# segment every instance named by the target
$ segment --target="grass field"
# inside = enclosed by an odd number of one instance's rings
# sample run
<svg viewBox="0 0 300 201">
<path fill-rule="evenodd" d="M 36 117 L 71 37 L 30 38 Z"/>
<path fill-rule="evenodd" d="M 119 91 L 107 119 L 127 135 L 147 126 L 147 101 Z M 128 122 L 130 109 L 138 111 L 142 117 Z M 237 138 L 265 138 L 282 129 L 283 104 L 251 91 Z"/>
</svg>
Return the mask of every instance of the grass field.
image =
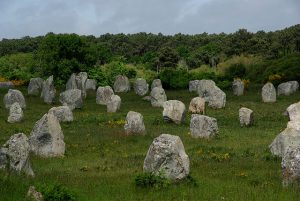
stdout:
<svg viewBox="0 0 300 201">
<path fill-rule="evenodd" d="M 188 115 L 185 123 L 181 125 L 162 122 L 162 108 L 152 108 L 150 103 L 143 100 L 132 92 L 125 94 L 119 94 L 122 99 L 121 112 L 107 115 L 105 106 L 95 105 L 95 93 L 89 93 L 83 109 L 74 110 L 74 122 L 61 124 L 65 138 L 66 148 L 65 157 L 61 158 L 44 159 L 33 156 L 31 158 L 32 167 L 36 175 L 34 179 L 21 175 L 10 175 L 0 171 L 0 200 L 10 201 L 15 200 L 25 200 L 25 196 L 30 185 L 48 184 L 59 183 L 71 189 L 77 196 L 79 200 L 113 200 L 117 201 L 138 200 L 154 201 L 159 200 L 178 200 L 183 201 L 194 200 L 217 201 L 229 200 L 240 201 L 300 201 L 300 186 L 282 187 L 280 159 L 272 157 L 268 150 L 268 146 L 279 132 L 285 128 L 288 120 L 282 114 L 289 105 L 300 100 L 300 92 L 287 97 L 280 96 L 275 103 L 269 104 L 261 103 L 260 88 L 252 88 L 244 96 L 234 97 L 231 92 L 227 92 L 227 101 L 226 108 L 218 110 L 207 108 L 207 115 L 218 119 L 219 134 L 216 138 L 209 140 L 191 138 L 189 134 L 189 127 L 190 115 Z M 175 184 L 163 189 L 136 187 L 134 180 L 136 175 L 142 172 L 143 162 L 149 147 L 153 139 L 163 133 L 167 133 L 180 136 L 190 159 L 191 176 L 197 181 L 197 187 L 188 183 Z M 36 121 L 40 119 L 52 106 L 43 103 L 40 98 L 27 96 L 26 88 L 21 88 L 26 99 L 27 108 L 24 112 L 25 118 L 22 123 L 14 124 L 6 123 L 8 112 L 1 102 L 0 107 L 0 145 L 4 144 L 11 135 L 20 132 L 29 135 Z M 143 113 L 147 134 L 143 136 L 125 136 L 122 122 L 117 120 L 125 120 L 126 115 L 129 110 Z M 241 105 L 254 110 L 255 118 L 255 125 L 248 128 L 241 128 L 238 119 L 238 110 Z M 185 90 L 181 91 L 166 91 L 169 100 L 175 99 L 185 102 L 187 109 L 190 100 L 197 95 Z M 7 90 L 0 89 L 0 96 L 2 99 Z"/>
</svg>

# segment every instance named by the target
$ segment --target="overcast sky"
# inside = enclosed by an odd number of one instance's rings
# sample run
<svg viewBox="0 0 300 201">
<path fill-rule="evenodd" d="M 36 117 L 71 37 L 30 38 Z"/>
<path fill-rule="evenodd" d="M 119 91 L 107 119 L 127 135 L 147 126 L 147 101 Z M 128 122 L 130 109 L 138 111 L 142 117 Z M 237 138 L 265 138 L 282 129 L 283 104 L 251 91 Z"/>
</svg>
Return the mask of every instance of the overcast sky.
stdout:
<svg viewBox="0 0 300 201">
<path fill-rule="evenodd" d="M 245 28 L 253 32 L 260 30 L 270 31 L 280 29 L 300 23 L 300 0 L 0 0 L 0 39 L 5 38 L 19 38 L 27 35 L 31 36 L 44 35 L 49 32 L 60 33 L 76 33 L 82 35 L 93 35 L 98 36 L 105 33 L 128 33 L 147 32 L 169 34 L 182 33 L 193 34 L 206 32 L 211 33 L 218 33 L 223 32 L 227 33 L 236 31 L 240 28 Z"/>
</svg>

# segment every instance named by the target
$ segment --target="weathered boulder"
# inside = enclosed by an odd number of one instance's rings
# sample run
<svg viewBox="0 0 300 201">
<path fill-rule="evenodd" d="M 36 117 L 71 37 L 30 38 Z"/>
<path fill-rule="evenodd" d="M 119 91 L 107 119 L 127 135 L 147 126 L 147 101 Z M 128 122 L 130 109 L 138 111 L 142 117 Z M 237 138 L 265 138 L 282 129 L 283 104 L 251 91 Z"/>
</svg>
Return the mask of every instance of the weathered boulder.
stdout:
<svg viewBox="0 0 300 201">
<path fill-rule="evenodd" d="M 190 123 L 190 130 L 192 137 L 197 138 L 209 138 L 214 137 L 217 133 L 218 135 L 218 129 L 217 120 L 214 118 L 203 115 L 193 114 Z"/>
<path fill-rule="evenodd" d="M 282 182 L 284 186 L 287 186 L 294 183 L 299 183 L 300 181 L 300 147 L 289 147 L 284 155 L 282 159 L 281 165 L 282 169 L 283 182 Z"/>
<path fill-rule="evenodd" d="M 59 100 L 64 106 L 68 106 L 72 110 L 76 108 L 82 108 L 83 106 L 83 99 L 81 90 L 77 89 L 70 89 L 72 90 L 67 90 L 61 93 L 59 99 Z"/>
<path fill-rule="evenodd" d="M 208 92 L 208 97 L 209 95 L 208 102 L 208 106 L 212 108 L 217 109 L 224 108 L 226 104 L 226 95 L 221 89 L 216 86 L 213 86 Z"/>
<path fill-rule="evenodd" d="M 154 79 L 152 82 L 151 86 L 151 90 L 152 90 L 156 87 L 158 87 L 162 88 L 162 84 L 160 79 Z"/>
<path fill-rule="evenodd" d="M 86 91 L 91 90 L 91 91 L 95 91 L 96 90 L 97 82 L 96 80 L 92 79 L 87 79 L 86 84 Z"/>
<path fill-rule="evenodd" d="M 8 121 L 10 123 L 14 123 L 21 122 L 23 119 L 23 112 L 21 107 L 18 102 L 15 102 L 15 103 L 11 105 L 9 114 L 7 122 Z"/>
<path fill-rule="evenodd" d="M 124 126 L 125 133 L 128 135 L 133 134 L 141 134 L 141 135 L 145 134 L 145 127 L 143 119 L 143 117 L 140 113 L 132 111 L 129 111 L 127 114 L 126 118 L 126 122 Z"/>
<path fill-rule="evenodd" d="M 277 136 L 269 146 L 271 153 L 274 155 L 282 157 L 285 153 L 289 147 L 295 148 L 300 147 L 300 122 L 294 121 L 290 121 L 287 126 L 287 128 L 278 135 Z"/>
<path fill-rule="evenodd" d="M 26 135 L 22 133 L 12 135 L 9 140 L 4 144 L 0 155 L 7 160 L 5 164 L 7 168 L 15 171 L 21 173 L 19 172 L 23 172 L 26 174 L 30 176 L 34 176 L 34 174 L 31 167 L 30 160 L 30 147 L 27 136 Z"/>
<path fill-rule="evenodd" d="M 290 121 L 299 121 L 300 123 L 300 100 L 299 102 L 292 104 L 288 107 L 286 111 Z"/>
<path fill-rule="evenodd" d="M 73 114 L 71 109 L 67 106 L 60 106 L 58 107 L 53 107 L 48 111 L 49 115 L 50 113 L 54 115 L 59 121 L 60 122 L 72 122 L 73 120 Z"/>
<path fill-rule="evenodd" d="M 195 92 L 193 91 L 197 92 L 198 85 L 200 82 L 200 80 L 192 80 L 190 81 L 189 82 L 189 92 Z"/>
<path fill-rule="evenodd" d="M 74 73 L 73 72 L 66 84 L 66 90 L 75 89 L 79 89 L 77 87 L 76 78 L 76 74 Z"/>
<path fill-rule="evenodd" d="M 31 148 L 31 151 L 37 155 L 44 157 L 54 157 L 63 156 L 65 152 L 65 149 L 64 136 L 60 126 L 59 121 L 52 113 L 46 113 L 41 119 L 36 122 L 34 127 L 30 135 L 29 140 Z"/>
<path fill-rule="evenodd" d="M 189 106 L 189 112 L 193 114 L 205 114 L 205 99 L 200 97 L 196 97 L 192 99 Z"/>
<path fill-rule="evenodd" d="M 9 164 L 7 152 L 7 148 L 1 148 L 0 146 L 0 170 L 3 170 L 8 169 L 8 164 Z"/>
<path fill-rule="evenodd" d="M 27 196 L 30 200 L 35 201 L 44 201 L 43 195 L 39 192 L 36 190 L 34 186 L 30 186 L 28 192 L 27 191 Z"/>
<path fill-rule="evenodd" d="M 47 80 L 43 82 L 43 86 L 41 94 L 41 98 L 43 98 L 44 102 L 48 104 L 50 104 L 54 102 L 56 91 L 53 80 L 53 76 L 54 75 L 50 76 Z"/>
<path fill-rule="evenodd" d="M 210 92 L 216 85 L 214 81 L 212 80 L 199 80 L 197 87 L 197 92 L 199 96 L 200 97 L 204 98 L 207 101 L 209 101 L 210 97 Z"/>
<path fill-rule="evenodd" d="M 108 103 L 107 104 L 107 112 L 112 113 L 116 112 L 120 109 L 121 103 L 121 98 L 117 95 L 112 95 Z"/>
<path fill-rule="evenodd" d="M 3 100 L 4 102 L 4 104 L 7 110 L 8 109 L 11 107 L 12 103 L 13 105 L 15 102 L 19 103 L 19 104 L 23 109 L 26 108 L 26 104 L 25 99 L 21 91 L 17 90 L 9 89 L 7 95 L 6 93 Z"/>
<path fill-rule="evenodd" d="M 109 86 L 104 86 L 106 87 L 98 87 L 96 94 L 96 103 L 102 105 L 107 105 L 107 104 L 110 100 L 112 95 L 114 95 L 114 93 L 113 89 Z"/>
<path fill-rule="evenodd" d="M 253 124 L 254 120 L 253 111 L 250 109 L 243 107 L 239 109 L 239 115 L 240 125 L 243 126 L 251 126 Z"/>
<path fill-rule="evenodd" d="M 85 98 L 86 98 L 86 84 L 88 76 L 86 72 L 81 72 L 79 73 L 78 73 L 75 79 L 76 79 L 77 89 L 81 90 L 82 94 L 82 97 Z"/>
<path fill-rule="evenodd" d="M 134 86 L 134 90 L 136 94 L 140 96 L 145 96 L 143 95 L 147 94 L 149 87 L 149 86 L 146 80 L 142 78 L 139 78 L 135 81 Z"/>
<path fill-rule="evenodd" d="M 262 89 L 262 101 L 267 103 L 270 102 L 276 102 L 276 90 L 273 84 L 269 82 L 265 84 Z"/>
<path fill-rule="evenodd" d="M 115 92 L 117 93 L 122 92 L 126 92 L 130 91 L 130 85 L 129 81 L 127 77 L 122 75 L 118 75 L 115 80 L 114 85 L 113 87 Z"/>
<path fill-rule="evenodd" d="M 232 86 L 233 94 L 237 96 L 240 96 L 244 94 L 244 84 L 242 80 L 240 79 L 234 79 L 233 84 L 232 82 Z"/>
<path fill-rule="evenodd" d="M 156 88 L 153 88 L 150 94 L 151 98 L 151 105 L 154 107 L 162 107 L 164 102 L 167 101 L 167 97 L 163 88 L 159 87 L 154 87 Z"/>
<path fill-rule="evenodd" d="M 179 124 L 185 121 L 186 109 L 184 103 L 180 102 L 182 101 L 174 100 L 168 100 L 170 101 L 165 101 L 163 104 L 163 116 L 164 120 L 168 122 L 171 121 L 177 124 Z"/>
<path fill-rule="evenodd" d="M 0 82 L 0 88 L 13 88 L 14 86 L 13 82 L 9 81 L 4 81 L 6 82 Z"/>
<path fill-rule="evenodd" d="M 162 174 L 164 177 L 173 181 L 179 181 L 187 177 L 189 173 L 189 158 L 186 153 L 182 142 L 180 137 L 168 134 L 161 134 L 159 137 L 155 138 L 150 146 L 145 159 L 143 168 L 145 172 L 150 172 L 158 175 Z"/>
<path fill-rule="evenodd" d="M 288 96 L 296 92 L 299 88 L 299 83 L 296 81 L 288 81 L 290 82 L 285 82 L 278 85 L 277 93 L 278 97 L 280 95 L 284 95 Z"/>
<path fill-rule="evenodd" d="M 41 78 L 31 78 L 28 86 L 28 93 L 29 95 L 33 95 L 37 96 L 41 93 L 43 85 L 44 80 Z"/>
</svg>

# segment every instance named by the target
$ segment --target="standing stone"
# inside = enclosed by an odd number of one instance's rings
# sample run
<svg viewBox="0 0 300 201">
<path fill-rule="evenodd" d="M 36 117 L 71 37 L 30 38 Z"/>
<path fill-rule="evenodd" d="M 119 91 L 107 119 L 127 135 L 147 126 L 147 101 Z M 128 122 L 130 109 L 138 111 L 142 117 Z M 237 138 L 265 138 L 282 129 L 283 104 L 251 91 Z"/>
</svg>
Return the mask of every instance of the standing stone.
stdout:
<svg viewBox="0 0 300 201">
<path fill-rule="evenodd" d="M 242 80 L 240 79 L 234 79 L 233 83 L 232 84 L 233 94 L 237 96 L 240 96 L 244 94 L 244 84 Z"/>
<path fill-rule="evenodd" d="M 292 148 L 294 147 L 289 147 L 289 148 L 285 154 L 284 154 L 281 165 L 282 169 L 283 182 L 282 182 L 284 186 L 287 186 L 294 183 L 299 183 L 300 181 L 300 147 Z"/>
<path fill-rule="evenodd" d="M 290 82 L 285 82 L 278 85 L 278 96 L 280 95 L 284 95 L 288 96 L 296 92 L 299 88 L 299 83 L 296 81 L 288 81 Z"/>
<path fill-rule="evenodd" d="M 159 87 L 162 88 L 162 84 L 160 79 L 156 79 L 154 80 L 153 80 L 151 85 L 151 89 L 152 91 L 155 87 Z"/>
<path fill-rule="evenodd" d="M 177 124 L 183 123 L 185 119 L 186 108 L 185 107 L 184 103 L 180 102 L 182 101 L 174 100 L 168 100 L 170 101 L 165 101 L 163 104 L 163 116 L 164 120 L 168 122 L 171 121 Z"/>
<path fill-rule="evenodd" d="M 292 89 L 293 93 L 298 91 L 299 89 L 299 85 L 298 81 L 290 81 L 288 82 L 292 84 Z"/>
<path fill-rule="evenodd" d="M 13 103 L 14 104 L 16 101 L 21 107 L 21 108 L 25 109 L 26 108 L 26 104 L 25 99 L 21 91 L 17 90 L 9 89 L 8 93 L 6 94 L 5 95 L 3 100 L 4 102 L 4 106 L 5 104 L 6 109 L 9 109 Z"/>
<path fill-rule="evenodd" d="M 213 137 L 218 133 L 218 129 L 217 120 L 214 118 L 202 115 L 194 114 L 193 114 L 191 119 L 190 126 L 190 130 L 192 137 L 197 138 L 209 138 Z"/>
<path fill-rule="evenodd" d="M 75 72 L 74 74 L 73 72 L 66 84 L 66 90 L 75 89 L 77 89 L 76 76 Z"/>
<path fill-rule="evenodd" d="M 95 91 L 96 89 L 97 81 L 93 79 L 87 79 L 86 84 L 86 91 L 91 90 L 91 91 Z"/>
<path fill-rule="evenodd" d="M 53 114 L 59 121 L 60 122 L 72 122 L 73 120 L 73 114 L 71 109 L 67 106 L 58 106 L 60 107 L 55 107 L 51 108 L 48 112 L 49 114 Z"/>
<path fill-rule="evenodd" d="M 53 76 L 54 75 L 50 76 L 47 80 L 43 82 L 43 86 L 41 96 L 41 98 L 43 98 L 45 103 L 49 104 L 53 103 L 55 98 L 56 90 L 54 86 L 53 80 Z"/>
<path fill-rule="evenodd" d="M 212 80 L 199 80 L 197 87 L 197 92 L 200 98 L 201 97 L 203 98 L 207 101 L 209 101 L 210 96 L 210 92 L 213 90 L 216 85 L 214 81 Z"/>
<path fill-rule="evenodd" d="M 243 107 L 239 109 L 239 115 L 240 125 L 243 126 L 251 126 L 253 123 L 254 119 L 253 115 L 253 111 L 250 109 Z"/>
<path fill-rule="evenodd" d="M 44 80 L 41 78 L 32 78 L 31 77 L 30 82 L 28 86 L 28 94 L 31 95 L 38 96 L 41 92 L 43 85 Z"/>
<path fill-rule="evenodd" d="M 164 102 L 167 101 L 167 97 L 163 88 L 158 87 L 154 87 L 156 88 L 153 88 L 150 94 L 151 98 L 151 105 L 154 107 L 162 107 Z"/>
<path fill-rule="evenodd" d="M 140 96 L 145 96 L 143 95 L 147 94 L 149 86 L 150 85 L 148 85 L 146 80 L 142 78 L 138 78 L 135 82 L 134 86 L 134 90 L 136 94 Z"/>
<path fill-rule="evenodd" d="M 300 122 L 295 121 L 292 121 L 288 122 L 287 128 L 278 135 L 269 146 L 271 153 L 274 155 L 282 157 L 285 153 L 289 147 L 294 148 L 300 147 Z"/>
<path fill-rule="evenodd" d="M 287 113 L 290 121 L 299 121 L 300 123 L 300 100 L 299 102 L 292 104 L 287 108 Z"/>
<path fill-rule="evenodd" d="M 10 123 L 14 123 L 21 122 L 23 119 L 23 112 L 21 107 L 18 102 L 15 102 L 15 103 L 11 105 L 8 119 L 7 121 Z"/>
<path fill-rule="evenodd" d="M 126 118 L 126 122 L 124 126 L 125 133 L 128 135 L 133 134 L 145 134 L 145 127 L 143 119 L 143 117 L 140 113 L 132 111 L 129 111 L 127 114 Z"/>
<path fill-rule="evenodd" d="M 60 126 L 59 121 L 53 114 L 49 113 L 44 115 L 41 119 L 36 122 L 34 127 L 30 135 L 29 140 L 31 148 L 31 151 L 37 155 L 44 157 L 52 157 L 63 156 L 65 152 L 65 149 L 64 136 Z"/>
<path fill-rule="evenodd" d="M 189 106 L 189 112 L 193 114 L 205 114 L 205 99 L 200 97 L 196 97 L 192 99 Z"/>
<path fill-rule="evenodd" d="M 159 137 L 155 138 L 150 147 L 147 153 L 146 157 L 144 161 L 144 172 L 150 172 L 157 175 L 163 174 L 164 177 L 172 181 L 179 181 L 187 177 L 189 173 L 189 158 L 186 153 L 182 142 L 180 137 L 168 134 L 161 134 Z"/>
<path fill-rule="evenodd" d="M 267 102 L 265 103 L 272 102 L 276 102 L 276 90 L 273 84 L 269 82 L 265 84 L 262 89 L 262 98 L 263 102 Z"/>
<path fill-rule="evenodd" d="M 117 93 L 122 92 L 126 92 L 130 91 L 130 85 L 129 81 L 127 77 L 122 75 L 118 75 L 115 80 L 114 85 L 113 87 L 115 92 Z"/>
<path fill-rule="evenodd" d="M 72 89 L 70 90 L 66 90 L 66 91 L 61 93 L 59 99 L 59 100 L 64 106 L 68 106 L 72 110 L 76 108 L 82 108 L 83 106 L 83 99 L 81 90 L 77 89 Z"/>
<path fill-rule="evenodd" d="M 208 92 L 209 97 L 208 106 L 215 109 L 217 109 L 224 108 L 226 104 L 226 95 L 221 89 L 216 86 L 215 86 L 209 91 Z"/>
<path fill-rule="evenodd" d="M 193 91 L 197 92 L 198 85 L 200 82 L 200 80 L 191 80 L 193 81 L 189 81 L 189 92 L 195 92 Z"/>
<path fill-rule="evenodd" d="M 103 87 L 98 87 L 96 94 L 96 103 L 102 105 L 107 105 L 107 104 L 110 100 L 112 95 L 114 95 L 114 92 L 110 86 L 107 86 Z"/>
<path fill-rule="evenodd" d="M 108 103 L 107 104 L 107 112 L 111 113 L 115 113 L 116 112 L 120 109 L 121 103 L 121 98 L 117 95 L 112 95 Z"/>
<path fill-rule="evenodd" d="M 88 76 L 86 72 L 81 72 L 77 74 L 76 79 L 77 88 L 80 90 L 81 90 L 82 94 L 82 97 L 85 98 L 86 98 L 86 84 Z"/>
<path fill-rule="evenodd" d="M 30 176 L 34 176 L 29 159 L 30 155 L 30 146 L 28 140 L 28 139 L 25 134 L 21 133 L 19 133 L 10 137 L 10 139 L 3 145 L 2 152 L 2 157 L 5 153 L 6 155 L 8 168 L 17 172 L 23 172 L 28 175 Z"/>
</svg>

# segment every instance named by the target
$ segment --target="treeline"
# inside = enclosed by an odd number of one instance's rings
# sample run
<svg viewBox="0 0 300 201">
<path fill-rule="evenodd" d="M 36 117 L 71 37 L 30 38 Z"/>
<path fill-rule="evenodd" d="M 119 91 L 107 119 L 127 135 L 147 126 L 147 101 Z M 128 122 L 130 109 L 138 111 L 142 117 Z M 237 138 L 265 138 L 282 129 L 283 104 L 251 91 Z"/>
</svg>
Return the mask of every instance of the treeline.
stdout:
<svg viewBox="0 0 300 201">
<path fill-rule="evenodd" d="M 9 79 L 18 78 L 26 79 L 26 74 L 30 75 L 38 74 L 42 76 L 53 74 L 60 80 L 65 81 L 72 72 L 87 71 L 95 71 L 98 67 L 115 61 L 127 64 L 139 65 L 144 69 L 159 72 L 166 69 L 175 69 L 179 66 L 189 70 L 198 68 L 203 65 L 214 67 L 223 62 L 235 56 L 246 55 L 252 55 L 263 58 L 268 61 L 272 61 L 295 54 L 300 53 L 300 25 L 296 25 L 285 29 L 273 32 L 269 32 L 259 31 L 255 33 L 251 33 L 245 29 L 240 29 L 234 33 L 228 34 L 223 33 L 217 34 L 209 34 L 205 33 L 193 35 L 177 34 L 171 36 L 159 34 L 144 33 L 130 34 L 105 34 L 98 37 L 92 36 L 81 36 L 74 34 L 59 34 L 49 33 L 44 36 L 32 37 L 27 36 L 20 39 L 3 39 L 0 42 L 0 73 Z M 24 76 L 20 71 L 24 70 Z"/>
</svg>

